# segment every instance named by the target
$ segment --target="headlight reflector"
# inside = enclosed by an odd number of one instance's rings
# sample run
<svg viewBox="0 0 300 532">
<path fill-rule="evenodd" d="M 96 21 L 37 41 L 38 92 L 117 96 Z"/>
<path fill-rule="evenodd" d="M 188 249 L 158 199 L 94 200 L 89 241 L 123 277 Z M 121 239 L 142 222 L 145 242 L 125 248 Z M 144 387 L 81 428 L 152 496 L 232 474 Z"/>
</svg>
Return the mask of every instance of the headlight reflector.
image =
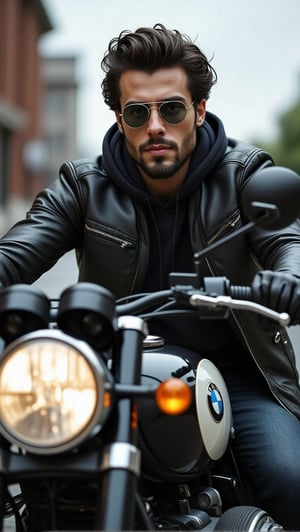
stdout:
<svg viewBox="0 0 300 532">
<path fill-rule="evenodd" d="M 0 431 L 12 442 L 18 444 L 30 451 L 40 454 L 61 452 L 73 447 L 87 437 L 94 429 L 102 424 L 108 413 L 107 388 L 108 378 L 105 365 L 86 344 L 58 331 L 41 331 L 24 336 L 5 349 L 0 366 Z"/>
</svg>

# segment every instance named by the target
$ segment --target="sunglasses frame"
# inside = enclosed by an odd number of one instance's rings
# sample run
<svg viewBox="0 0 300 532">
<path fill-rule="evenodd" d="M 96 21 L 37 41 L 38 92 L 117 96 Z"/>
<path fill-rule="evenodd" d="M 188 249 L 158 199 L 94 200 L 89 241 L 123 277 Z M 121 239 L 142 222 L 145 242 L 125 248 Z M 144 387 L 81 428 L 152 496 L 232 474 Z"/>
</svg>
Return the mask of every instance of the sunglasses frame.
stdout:
<svg viewBox="0 0 300 532">
<path fill-rule="evenodd" d="M 123 112 L 119 114 L 120 118 L 123 118 L 125 123 L 128 127 L 133 129 L 137 129 L 144 126 L 150 118 L 151 110 L 156 108 L 162 121 L 170 125 L 177 125 L 181 123 L 186 117 L 187 111 L 191 109 L 194 104 L 194 100 L 188 107 L 183 101 L 179 100 L 163 100 L 165 101 L 141 102 L 136 102 L 125 105 Z M 142 124 L 135 126 L 128 124 L 124 115 L 124 111 L 129 108 L 134 106 L 139 106 L 143 107 L 147 110 L 148 116 Z M 180 121 L 176 122 L 170 122 L 163 117 L 161 113 L 161 107 L 166 104 L 170 104 L 171 103 L 179 103 L 185 111 L 185 115 Z"/>
</svg>

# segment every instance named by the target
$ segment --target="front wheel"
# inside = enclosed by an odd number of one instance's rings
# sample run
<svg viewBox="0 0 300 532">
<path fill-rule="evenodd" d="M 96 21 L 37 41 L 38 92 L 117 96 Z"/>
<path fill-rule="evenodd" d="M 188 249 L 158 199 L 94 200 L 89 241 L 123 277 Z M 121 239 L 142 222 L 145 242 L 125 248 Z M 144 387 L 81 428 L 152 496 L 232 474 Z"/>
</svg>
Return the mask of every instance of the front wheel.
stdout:
<svg viewBox="0 0 300 532">
<path fill-rule="evenodd" d="M 222 532 L 228 531 L 233 532 L 254 532 L 258 531 L 265 532 L 269 531 L 272 532 L 277 532 L 284 529 L 283 527 L 275 523 L 271 516 L 263 510 L 259 508 L 251 506 L 236 506 L 225 511 L 223 515 L 220 518 L 214 530 Z"/>
</svg>

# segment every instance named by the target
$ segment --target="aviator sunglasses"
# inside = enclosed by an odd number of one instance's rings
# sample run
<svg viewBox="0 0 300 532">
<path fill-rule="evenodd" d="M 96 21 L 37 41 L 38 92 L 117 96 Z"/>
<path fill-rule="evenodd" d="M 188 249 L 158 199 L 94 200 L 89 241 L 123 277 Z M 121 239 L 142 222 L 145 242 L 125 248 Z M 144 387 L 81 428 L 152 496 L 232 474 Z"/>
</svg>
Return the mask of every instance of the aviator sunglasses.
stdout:
<svg viewBox="0 0 300 532">
<path fill-rule="evenodd" d="M 171 101 L 155 102 L 131 103 L 125 106 L 121 115 L 128 127 L 134 128 L 138 128 L 144 125 L 149 120 L 151 109 L 157 109 L 162 120 L 170 125 L 178 124 L 184 120 L 189 109 L 193 106 L 194 102 L 187 106 L 180 100 L 169 100 Z"/>
</svg>

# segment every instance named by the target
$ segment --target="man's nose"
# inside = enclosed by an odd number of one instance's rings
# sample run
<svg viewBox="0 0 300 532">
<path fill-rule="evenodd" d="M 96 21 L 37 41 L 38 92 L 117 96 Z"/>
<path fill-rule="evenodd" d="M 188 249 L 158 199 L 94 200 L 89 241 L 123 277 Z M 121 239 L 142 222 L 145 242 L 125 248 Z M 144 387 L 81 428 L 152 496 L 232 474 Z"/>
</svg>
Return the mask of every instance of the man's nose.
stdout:
<svg viewBox="0 0 300 532">
<path fill-rule="evenodd" d="M 154 106 L 149 108 L 149 116 L 147 126 L 148 133 L 151 135 L 157 135 L 158 133 L 161 134 L 166 131 L 165 126 L 165 124 L 160 115 L 157 107 Z"/>
</svg>

